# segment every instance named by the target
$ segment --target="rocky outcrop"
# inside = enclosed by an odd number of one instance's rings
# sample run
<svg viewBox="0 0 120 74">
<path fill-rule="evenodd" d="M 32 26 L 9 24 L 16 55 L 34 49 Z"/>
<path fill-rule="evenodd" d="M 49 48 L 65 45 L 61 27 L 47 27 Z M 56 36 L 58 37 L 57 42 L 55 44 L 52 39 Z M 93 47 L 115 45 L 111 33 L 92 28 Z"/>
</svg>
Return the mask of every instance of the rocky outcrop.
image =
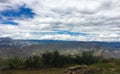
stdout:
<svg viewBox="0 0 120 74">
<path fill-rule="evenodd" d="M 81 65 L 83 66 L 77 66 L 71 67 L 65 70 L 64 73 L 65 74 L 97 74 L 95 73 L 100 74 L 101 74 L 105 71 L 103 69 L 95 68 L 90 68 L 86 65 Z"/>
</svg>

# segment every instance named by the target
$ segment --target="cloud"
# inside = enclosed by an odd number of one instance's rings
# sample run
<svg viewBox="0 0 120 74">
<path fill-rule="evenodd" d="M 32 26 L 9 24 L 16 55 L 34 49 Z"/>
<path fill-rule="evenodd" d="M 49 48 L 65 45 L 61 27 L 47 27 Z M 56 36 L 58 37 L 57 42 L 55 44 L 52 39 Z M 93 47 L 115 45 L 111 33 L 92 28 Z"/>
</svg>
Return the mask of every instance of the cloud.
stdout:
<svg viewBox="0 0 120 74">
<path fill-rule="evenodd" d="M 3 3 L 9 1 L 7 0 L 0 0 L 0 2 L 2 2 Z"/>
<path fill-rule="evenodd" d="M 20 25 L 13 25 L 10 23 L 9 22 L 6 26 L 4 23 L 1 23 L 0 28 L 0 37 L 7 37 L 5 36 L 11 37 L 17 39 L 51 39 L 68 40 L 72 40 L 91 41 L 120 41 L 120 12 L 119 14 L 120 10 L 119 4 L 120 6 L 119 0 L 68 0 L 59 0 L 61 1 L 53 0 L 11 0 L 5 0 L 7 1 L 0 0 L 0 12 L 8 11 L 9 10 L 18 11 L 21 6 L 25 6 L 25 8 L 31 9 L 31 12 L 35 14 L 32 18 L 24 17 L 20 17 L 10 20 L 13 22 L 15 22 L 19 24 Z M 0 14 L 0 18 L 4 19 L 8 19 L 8 17 L 3 16 L 5 15 Z M 82 35 L 78 33 L 88 34 L 86 35 Z M 79 35 L 73 35 L 77 33 Z M 15 17 L 13 14 L 12 17 Z M 61 35 L 61 31 L 63 32 Z M 71 32 L 73 33 L 71 36 Z M 65 32 L 68 31 L 67 33 Z M 56 32 L 57 30 L 57 34 Z"/>
</svg>

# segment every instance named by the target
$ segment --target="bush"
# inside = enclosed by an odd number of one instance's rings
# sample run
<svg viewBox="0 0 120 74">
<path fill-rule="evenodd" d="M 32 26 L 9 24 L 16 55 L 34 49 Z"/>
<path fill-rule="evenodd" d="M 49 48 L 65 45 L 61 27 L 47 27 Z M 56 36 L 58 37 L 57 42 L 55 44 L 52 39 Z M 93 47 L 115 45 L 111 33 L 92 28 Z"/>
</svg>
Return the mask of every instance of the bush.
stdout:
<svg viewBox="0 0 120 74">
<path fill-rule="evenodd" d="M 41 58 L 44 65 L 48 67 L 63 67 L 66 63 L 67 65 L 67 60 L 68 58 L 66 56 L 62 55 L 60 55 L 58 51 L 51 52 L 47 51 L 48 52 L 43 53 Z"/>
<path fill-rule="evenodd" d="M 32 56 L 25 59 L 26 60 L 21 59 L 18 57 L 13 58 L 8 61 L 8 65 L 10 69 L 14 69 L 27 68 L 34 68 L 49 67 L 62 67 L 66 65 L 75 64 L 83 64 L 88 65 L 96 63 L 100 61 L 100 58 L 93 55 L 93 52 L 89 51 L 86 51 L 81 54 L 83 55 L 75 55 L 77 56 L 67 55 L 68 56 L 64 55 L 59 55 L 61 54 L 57 51 L 50 52 L 48 51 L 46 52 L 45 52 L 40 56 L 42 57 L 38 56 Z"/>
<path fill-rule="evenodd" d="M 24 63 L 23 59 L 22 59 L 18 57 L 14 57 L 16 58 L 9 59 L 8 63 L 8 67 L 11 69 L 19 69 L 24 67 Z"/>
<path fill-rule="evenodd" d="M 80 63 L 83 64 L 89 65 L 92 64 L 99 62 L 100 59 L 92 54 L 94 53 L 90 51 L 85 51 L 81 54 L 83 55 L 80 57 Z"/>
<path fill-rule="evenodd" d="M 47 51 L 41 55 L 41 59 L 43 64 L 48 67 L 53 63 L 51 63 L 52 61 L 52 53 L 48 51 Z"/>
<path fill-rule="evenodd" d="M 67 57 L 63 55 L 60 55 L 58 51 L 54 51 L 52 55 L 52 67 L 62 67 L 67 64 Z"/>
<path fill-rule="evenodd" d="M 31 56 L 33 57 L 28 57 L 25 61 L 25 67 L 28 68 L 40 68 L 42 65 L 41 60 L 39 56 Z"/>
</svg>

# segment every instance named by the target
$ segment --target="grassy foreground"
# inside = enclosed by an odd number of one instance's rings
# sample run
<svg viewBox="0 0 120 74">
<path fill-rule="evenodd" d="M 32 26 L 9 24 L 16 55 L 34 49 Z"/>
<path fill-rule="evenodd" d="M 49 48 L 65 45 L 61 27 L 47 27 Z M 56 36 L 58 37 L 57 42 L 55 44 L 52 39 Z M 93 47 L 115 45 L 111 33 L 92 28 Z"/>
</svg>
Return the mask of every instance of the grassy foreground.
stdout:
<svg viewBox="0 0 120 74">
<path fill-rule="evenodd" d="M 87 66 L 91 69 L 93 69 L 93 71 L 98 68 L 103 69 L 103 72 L 99 73 L 98 72 L 94 73 L 94 74 L 120 74 L 120 60 L 116 60 L 118 61 L 104 62 L 106 63 L 101 62 Z M 70 67 L 65 67 L 67 68 L 52 68 L 42 69 L 34 70 L 36 69 L 32 70 L 11 70 L 1 71 L 1 73 L 0 74 L 64 74 L 64 70 L 65 70 Z M 86 73 L 89 74 L 93 74 L 93 73 Z M 80 73 L 79 73 L 77 74 L 82 74 Z"/>
<path fill-rule="evenodd" d="M 102 57 L 95 56 L 91 53 L 93 52 L 83 52 L 82 55 L 77 55 L 73 56 L 69 55 L 68 56 L 59 54 L 59 52 L 55 51 L 53 52 L 47 52 L 42 54 L 40 58 L 40 56 L 34 56 L 23 59 L 22 59 L 18 57 L 13 58 L 8 60 L 2 60 L 1 58 L 0 65 L 0 74 L 67 74 L 65 73 L 63 73 L 67 71 L 67 73 L 68 74 L 120 74 L 120 59 L 106 59 Z"/>
<path fill-rule="evenodd" d="M 12 70 L 6 71 L 2 71 L 0 74 L 63 74 L 63 73 L 65 69 L 66 68 L 52 68 L 54 69 L 49 69 L 35 70 Z"/>
</svg>

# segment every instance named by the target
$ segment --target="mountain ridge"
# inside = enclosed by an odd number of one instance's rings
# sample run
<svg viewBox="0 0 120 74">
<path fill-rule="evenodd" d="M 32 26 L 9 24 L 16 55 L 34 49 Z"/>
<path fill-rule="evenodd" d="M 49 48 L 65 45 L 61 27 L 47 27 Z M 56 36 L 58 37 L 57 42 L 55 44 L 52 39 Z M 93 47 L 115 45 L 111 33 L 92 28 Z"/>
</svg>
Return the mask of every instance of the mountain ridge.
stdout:
<svg viewBox="0 0 120 74">
<path fill-rule="evenodd" d="M 93 50 L 97 52 L 102 50 L 106 53 L 105 54 L 111 55 L 110 54 L 114 54 L 115 57 L 120 57 L 118 56 L 120 53 L 115 54 L 117 53 L 115 53 L 116 51 L 119 52 L 120 50 L 120 42 L 104 42 L 88 41 L 89 42 L 83 41 L 65 41 L 61 40 L 63 41 L 59 40 L 19 40 L 8 38 L 0 38 L 0 56 L 3 57 L 7 57 L 22 56 L 22 57 L 26 56 L 24 57 L 29 56 L 35 54 L 39 54 L 45 51 L 50 51 L 57 50 L 64 53 L 68 52 L 69 53 L 77 53 L 83 51 L 89 51 Z M 108 52 L 109 50 L 109 53 Z"/>
</svg>

